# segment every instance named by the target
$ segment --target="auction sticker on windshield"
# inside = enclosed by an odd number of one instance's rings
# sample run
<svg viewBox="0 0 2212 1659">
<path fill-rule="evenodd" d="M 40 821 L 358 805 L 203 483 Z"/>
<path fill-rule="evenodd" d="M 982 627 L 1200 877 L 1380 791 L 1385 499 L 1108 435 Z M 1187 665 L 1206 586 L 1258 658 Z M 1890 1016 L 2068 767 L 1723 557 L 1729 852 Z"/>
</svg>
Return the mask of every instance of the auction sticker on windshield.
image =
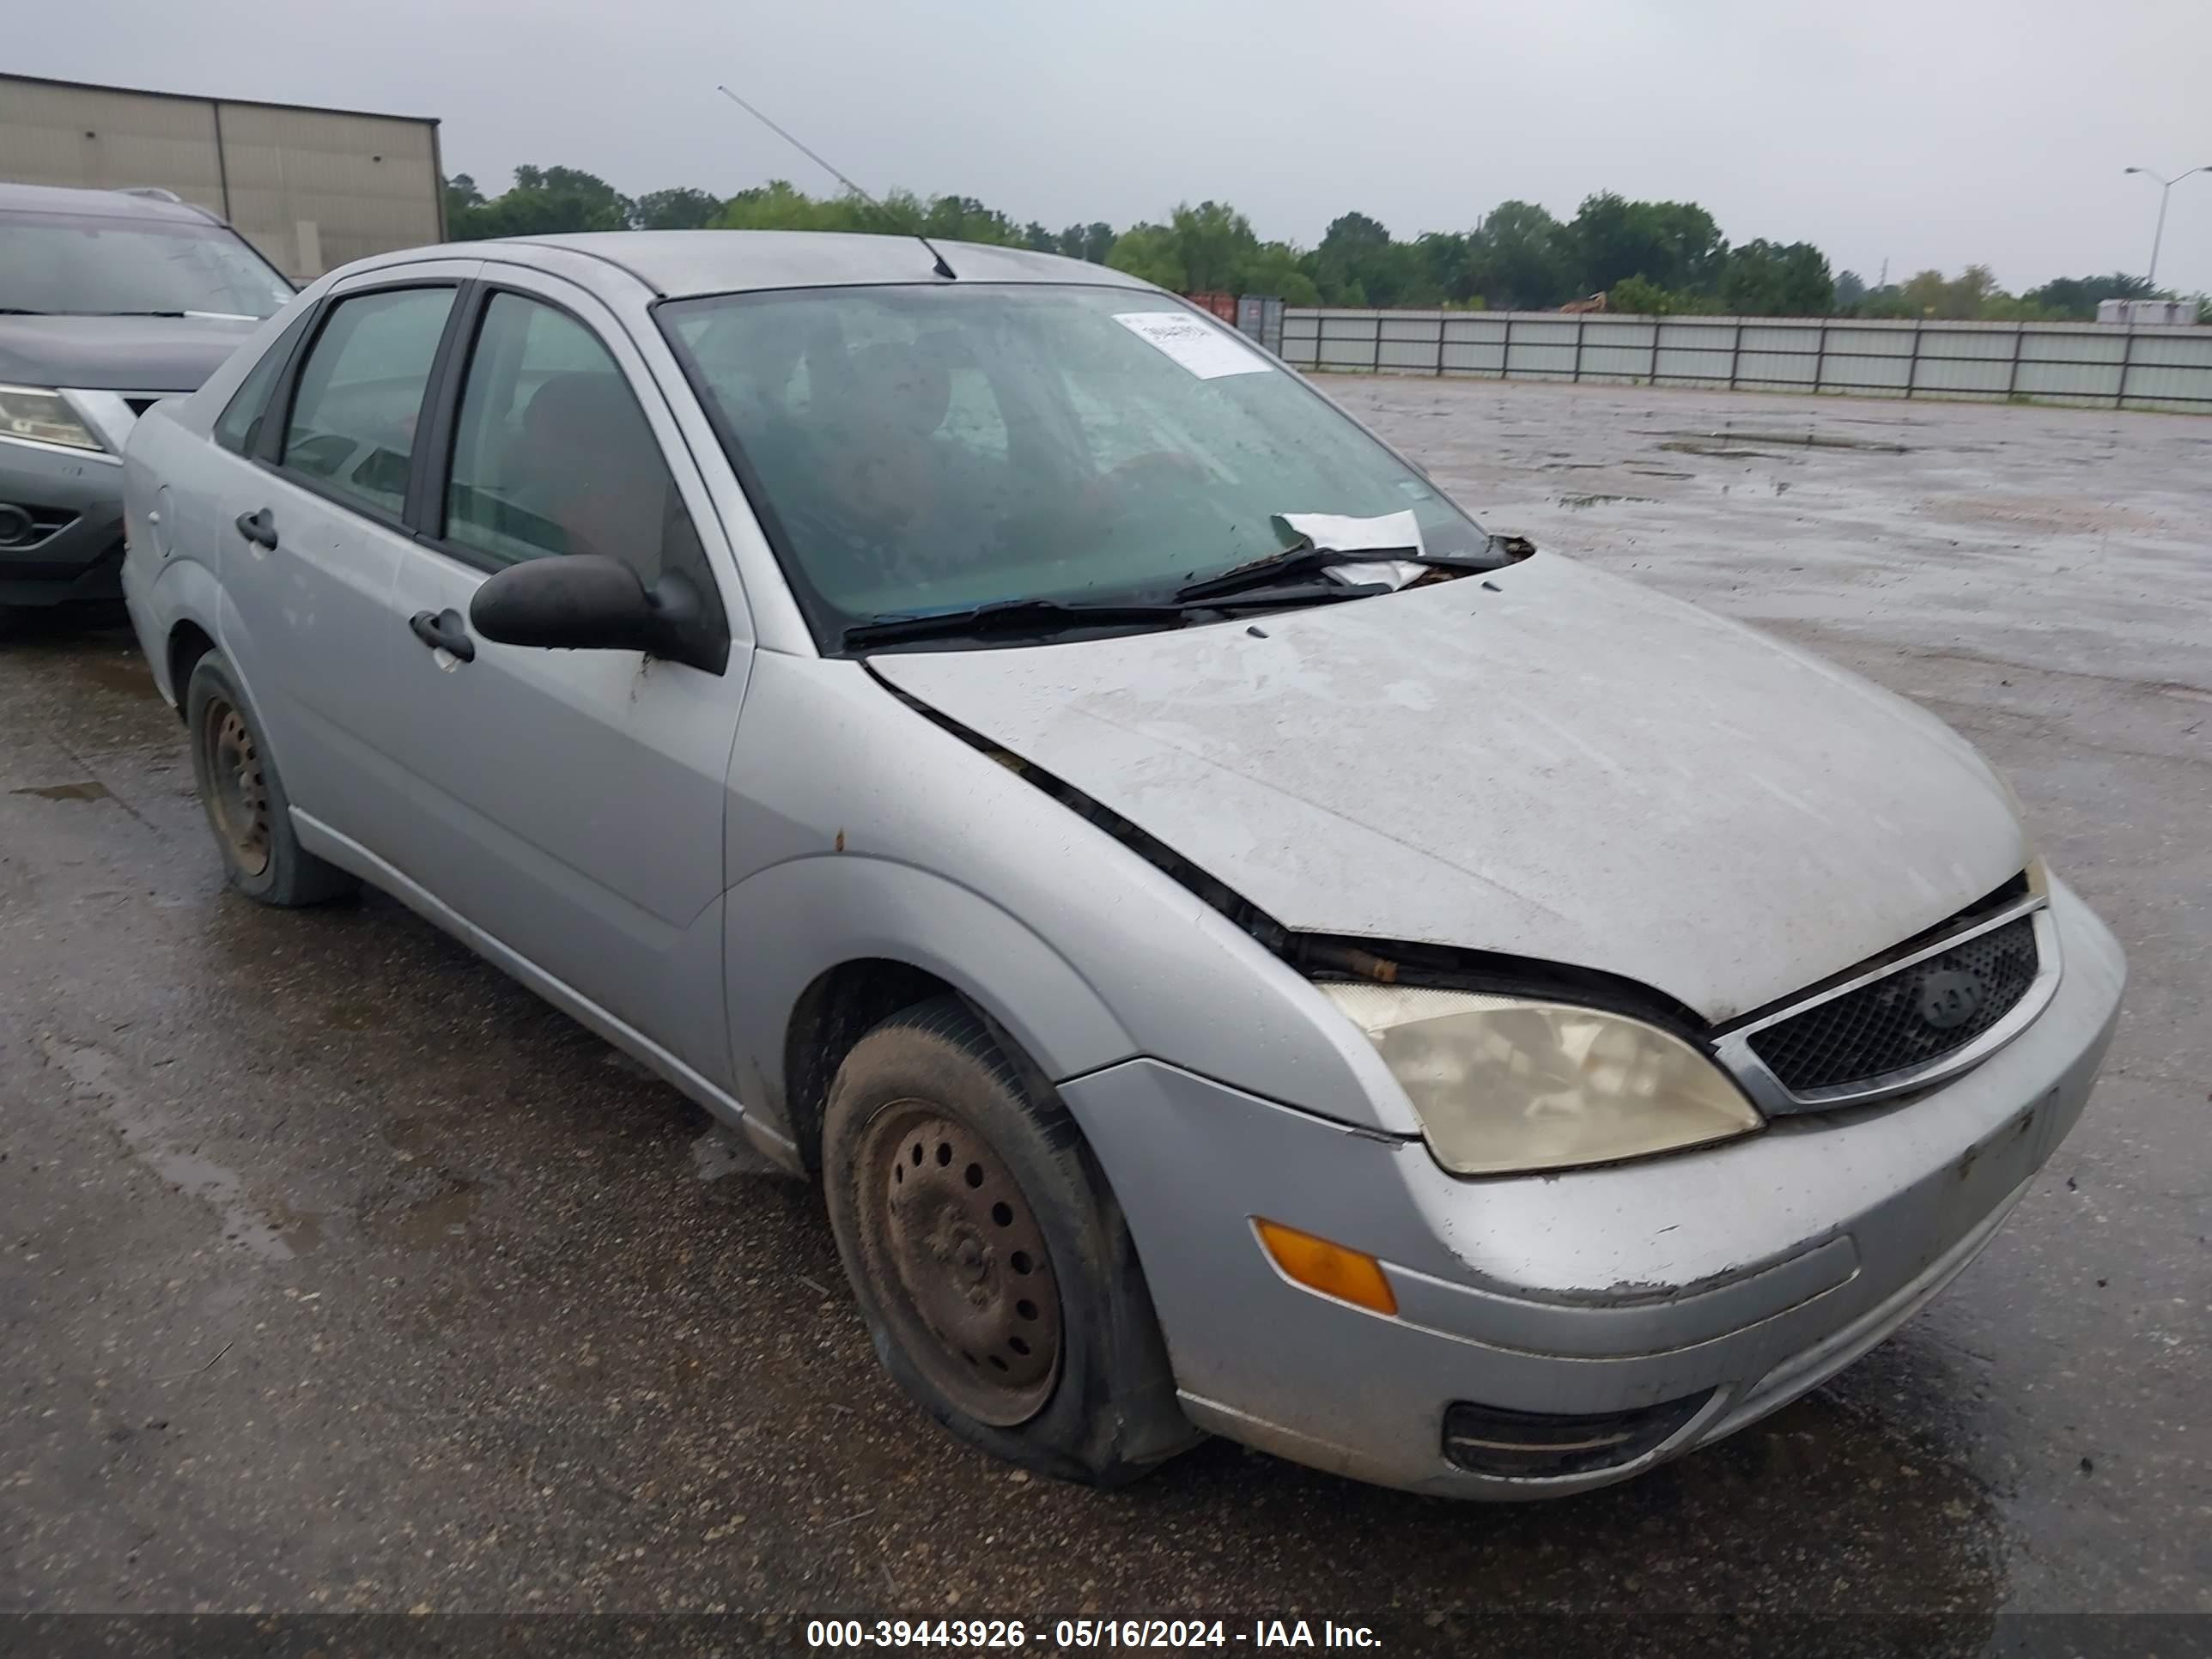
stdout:
<svg viewBox="0 0 2212 1659">
<path fill-rule="evenodd" d="M 1270 370 L 1272 364 L 1222 329 L 1212 326 L 1187 313 L 1175 310 L 1115 314 L 1114 319 L 1201 380 Z"/>
</svg>

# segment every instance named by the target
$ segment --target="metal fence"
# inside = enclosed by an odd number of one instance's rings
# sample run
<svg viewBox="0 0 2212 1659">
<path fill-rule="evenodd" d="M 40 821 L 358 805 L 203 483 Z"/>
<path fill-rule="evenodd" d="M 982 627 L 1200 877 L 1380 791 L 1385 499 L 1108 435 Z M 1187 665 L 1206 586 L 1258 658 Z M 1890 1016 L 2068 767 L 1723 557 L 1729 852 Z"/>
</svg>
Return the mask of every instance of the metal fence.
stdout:
<svg viewBox="0 0 2212 1659">
<path fill-rule="evenodd" d="M 1326 370 L 1856 395 L 2030 402 L 2212 413 L 2212 327 L 1714 317 L 1572 316 L 1553 313 L 1389 311 L 1293 307 L 1285 310 L 1280 354 L 1294 366 Z"/>
</svg>

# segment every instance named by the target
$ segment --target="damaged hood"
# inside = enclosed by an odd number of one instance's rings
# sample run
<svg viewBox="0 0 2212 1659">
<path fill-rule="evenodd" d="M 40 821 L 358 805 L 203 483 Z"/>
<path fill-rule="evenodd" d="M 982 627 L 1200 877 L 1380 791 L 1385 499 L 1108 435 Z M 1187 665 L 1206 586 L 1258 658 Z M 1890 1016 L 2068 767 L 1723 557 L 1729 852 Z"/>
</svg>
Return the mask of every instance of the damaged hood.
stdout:
<svg viewBox="0 0 2212 1659">
<path fill-rule="evenodd" d="M 2020 872 L 2028 854 L 2005 787 L 1965 741 L 1914 706 L 1772 637 L 1553 555 L 1539 555 L 1483 580 L 1471 578 L 1243 623 L 1024 648 L 883 654 L 870 662 L 881 678 L 1118 812 L 1294 931 L 1480 949 L 1607 971 L 1661 989 L 1714 1022 L 1800 990 L 1943 920 Z"/>
</svg>

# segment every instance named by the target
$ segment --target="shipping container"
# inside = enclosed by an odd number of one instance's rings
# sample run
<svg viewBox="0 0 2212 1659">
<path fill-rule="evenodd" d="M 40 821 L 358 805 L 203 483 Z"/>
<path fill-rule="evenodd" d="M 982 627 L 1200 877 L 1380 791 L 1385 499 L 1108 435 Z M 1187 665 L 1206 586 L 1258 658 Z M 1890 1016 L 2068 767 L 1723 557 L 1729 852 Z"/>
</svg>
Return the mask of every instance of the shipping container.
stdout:
<svg viewBox="0 0 2212 1659">
<path fill-rule="evenodd" d="M 2197 323 L 2199 305 L 2196 300 L 2138 300 L 2109 299 L 2099 302 L 2097 320 L 2100 323 L 2133 326 L 2189 325 Z"/>
</svg>

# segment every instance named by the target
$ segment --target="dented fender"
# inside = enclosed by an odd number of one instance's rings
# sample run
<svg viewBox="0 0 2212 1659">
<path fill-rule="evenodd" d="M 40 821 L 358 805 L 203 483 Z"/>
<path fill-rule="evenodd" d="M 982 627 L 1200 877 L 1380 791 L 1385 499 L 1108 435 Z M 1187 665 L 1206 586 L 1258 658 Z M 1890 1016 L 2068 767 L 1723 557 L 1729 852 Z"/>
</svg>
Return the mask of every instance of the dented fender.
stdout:
<svg viewBox="0 0 2212 1659">
<path fill-rule="evenodd" d="M 822 974 L 848 961 L 878 957 L 923 969 L 959 988 L 1014 1036 L 1048 1077 L 1061 1082 L 1141 1054 L 1240 1082 L 1273 1099 L 1340 1122 L 1404 1137 L 1419 1133 L 1410 1104 L 1367 1039 L 1297 970 L 1139 851 L 893 696 L 860 663 L 757 652 L 731 763 L 727 824 L 727 998 L 738 1095 L 774 1133 L 788 1134 L 783 1045 L 801 994 Z"/>
</svg>

